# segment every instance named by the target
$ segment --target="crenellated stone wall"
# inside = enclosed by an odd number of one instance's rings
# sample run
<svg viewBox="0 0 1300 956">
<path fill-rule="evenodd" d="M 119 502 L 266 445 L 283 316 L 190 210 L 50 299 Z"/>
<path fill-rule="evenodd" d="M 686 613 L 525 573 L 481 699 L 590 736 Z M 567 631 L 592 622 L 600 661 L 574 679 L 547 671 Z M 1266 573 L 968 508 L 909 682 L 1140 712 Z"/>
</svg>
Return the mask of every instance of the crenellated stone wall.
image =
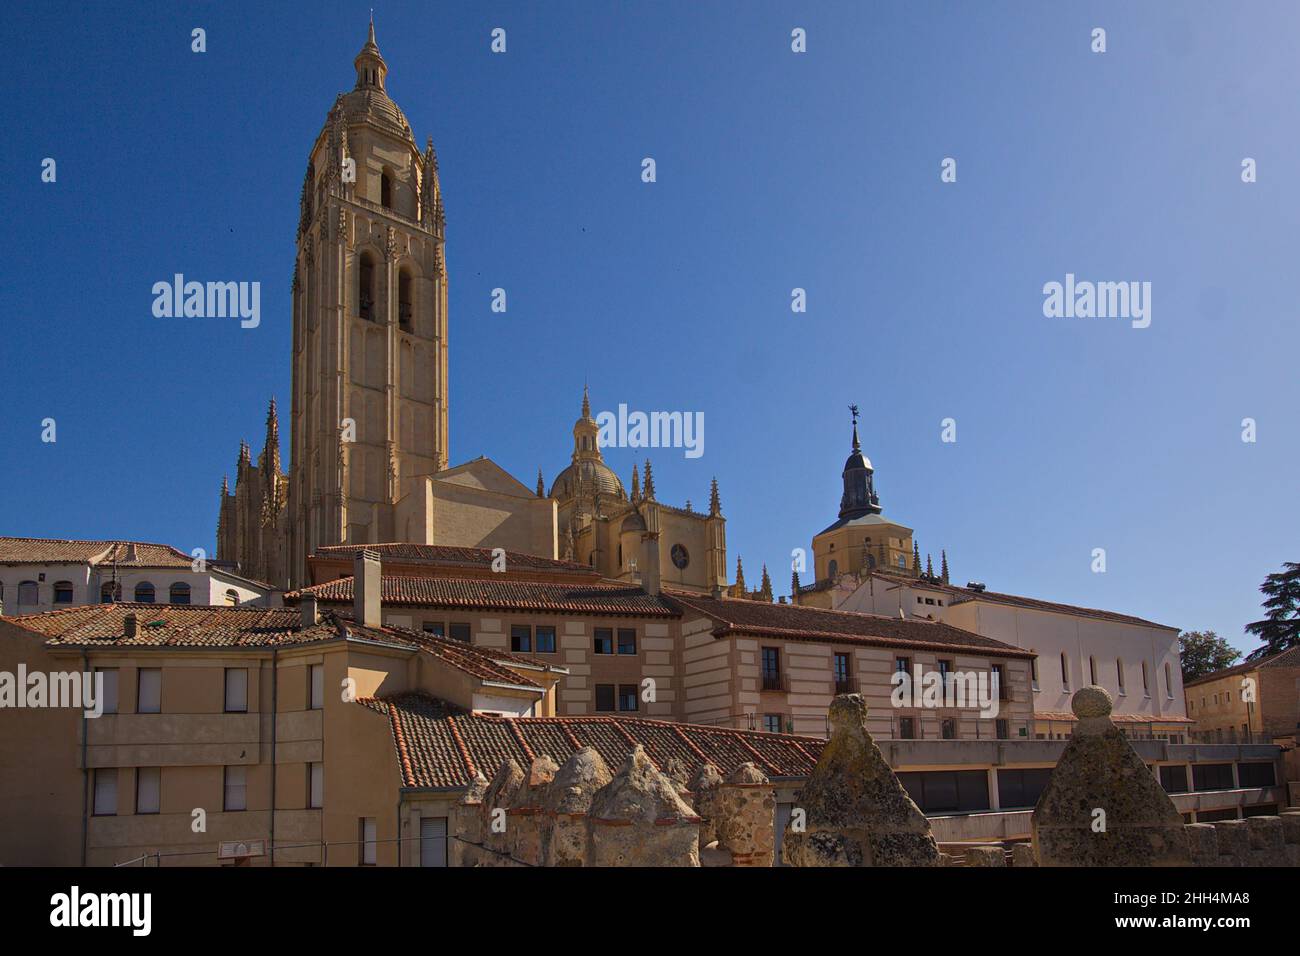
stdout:
<svg viewBox="0 0 1300 956">
<path fill-rule="evenodd" d="M 732 866 L 771 867 L 774 862 L 775 833 L 774 829 L 775 789 L 764 772 L 751 763 L 744 763 L 716 788 L 713 811 L 716 817 L 716 836 L 718 848 L 730 850 Z"/>
</svg>

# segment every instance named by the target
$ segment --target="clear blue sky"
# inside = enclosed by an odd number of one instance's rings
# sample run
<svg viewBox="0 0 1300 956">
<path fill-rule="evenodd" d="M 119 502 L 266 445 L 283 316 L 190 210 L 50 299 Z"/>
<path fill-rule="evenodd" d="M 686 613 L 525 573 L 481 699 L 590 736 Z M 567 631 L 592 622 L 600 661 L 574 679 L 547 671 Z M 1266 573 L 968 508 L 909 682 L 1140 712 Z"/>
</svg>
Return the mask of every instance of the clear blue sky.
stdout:
<svg viewBox="0 0 1300 956">
<path fill-rule="evenodd" d="M 705 506 L 710 476 L 720 479 L 731 561 L 742 555 L 751 581 L 766 561 L 779 592 L 789 591 L 789 554 L 836 517 L 851 401 L 864 408 L 863 439 L 886 514 L 915 528 L 923 553 L 947 550 L 956 581 L 1133 613 L 1190 629 L 1213 628 L 1245 648 L 1263 576 L 1299 556 L 1296 248 L 1300 211 L 1300 12 L 1293 3 L 718 3 L 387 3 L 374 14 L 391 89 L 421 143 L 435 138 L 448 217 L 452 462 L 488 454 L 531 486 L 541 464 L 549 481 L 567 462 L 584 376 L 596 407 L 703 411 L 705 456 L 653 453 L 659 499 Z M 245 436 L 260 450 L 266 400 L 290 394 L 289 295 L 299 194 L 308 150 L 337 92 L 352 88 L 370 4 L 11 4 L 4 18 L 3 173 L 0 534 L 133 538 L 212 548 L 220 483 Z M 262 282 L 262 327 L 246 331 L 228 319 L 154 319 L 150 286 L 178 271 L 195 278 Z M 1153 324 L 1043 317 L 1042 285 L 1065 277 L 1152 282 Z M 614 448 L 606 458 L 626 480 L 639 453 Z M 790 53 L 792 27 L 807 28 L 809 53 Z M 490 289 L 507 288 L 509 313 L 490 312 Z M 509 52 L 492 56 L 488 33 L 505 27 Z M 958 183 L 940 184 L 939 163 L 957 158 Z M 808 313 L 790 312 L 791 288 L 807 288 Z M 1089 52 L 1092 27 L 1107 28 L 1107 53 Z M 192 27 L 206 28 L 208 53 L 190 53 Z M 639 181 L 644 156 L 657 159 L 658 183 Z M 1259 182 L 1241 183 L 1242 158 L 1257 159 Z M 40 182 L 42 158 L 57 159 L 57 184 Z M 1108 573 L 1091 573 L 1092 548 L 1107 549 Z M 44 417 L 57 419 L 57 444 L 39 441 Z M 1258 419 L 1258 443 L 1239 440 L 1246 416 Z M 944 417 L 957 419 L 958 442 L 939 441 Z"/>
</svg>

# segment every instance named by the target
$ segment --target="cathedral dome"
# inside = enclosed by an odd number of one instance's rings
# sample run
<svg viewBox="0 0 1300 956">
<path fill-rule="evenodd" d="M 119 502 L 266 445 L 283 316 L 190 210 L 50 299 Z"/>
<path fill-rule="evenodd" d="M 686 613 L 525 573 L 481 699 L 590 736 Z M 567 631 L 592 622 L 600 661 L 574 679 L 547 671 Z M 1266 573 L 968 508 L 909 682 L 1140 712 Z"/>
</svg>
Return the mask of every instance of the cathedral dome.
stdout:
<svg viewBox="0 0 1300 956">
<path fill-rule="evenodd" d="M 560 500 L 570 499 L 580 494 L 592 496 L 597 493 L 621 498 L 625 497 L 624 489 L 619 478 L 603 461 L 588 458 L 574 461 L 557 475 L 550 489 L 550 497 Z"/>
</svg>

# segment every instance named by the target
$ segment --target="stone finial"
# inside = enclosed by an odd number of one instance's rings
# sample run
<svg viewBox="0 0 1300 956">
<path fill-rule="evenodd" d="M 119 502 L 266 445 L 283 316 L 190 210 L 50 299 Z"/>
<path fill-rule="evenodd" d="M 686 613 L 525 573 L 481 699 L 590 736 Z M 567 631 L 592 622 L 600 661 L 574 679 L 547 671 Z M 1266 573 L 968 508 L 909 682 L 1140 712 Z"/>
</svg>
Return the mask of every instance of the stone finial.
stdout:
<svg viewBox="0 0 1300 956">
<path fill-rule="evenodd" d="M 573 753 L 556 772 L 543 802 L 543 808 L 549 813 L 577 814 L 589 812 L 594 794 L 613 780 L 613 775 L 594 747 L 586 746 Z"/>
<path fill-rule="evenodd" d="M 504 809 L 509 807 L 525 783 L 525 776 L 522 770 L 512 758 L 506 758 L 499 767 L 485 791 L 482 802 L 484 812 L 489 814 L 496 809 Z"/>
<path fill-rule="evenodd" d="M 722 783 L 723 779 L 719 771 L 713 764 L 707 762 L 701 764 L 689 781 L 688 787 L 691 792 L 698 794 L 706 790 L 714 789 Z"/>
<path fill-rule="evenodd" d="M 646 754 L 643 745 L 637 744 L 629 754 L 620 770 L 610 783 L 595 794 L 591 808 L 591 816 L 603 819 L 637 819 L 650 822 L 667 818 L 694 818 L 694 812 L 681 798 L 670 780 L 656 769 Z"/>
<path fill-rule="evenodd" d="M 522 786 L 517 791 L 510 805 L 513 808 L 534 808 L 542 806 L 548 789 L 559 768 L 553 759 L 547 755 L 542 755 L 535 758 L 530 765 Z"/>
<path fill-rule="evenodd" d="M 1040 866 L 1138 866 L 1191 865 L 1190 845 L 1180 813 L 1122 732 L 1111 722 L 1111 696 L 1101 687 L 1089 686 L 1076 691 L 1071 704 L 1079 724 L 1057 763 L 1031 817 L 1034 847 Z"/>
<path fill-rule="evenodd" d="M 797 807 L 804 810 L 804 830 L 797 833 L 787 825 L 782 856 L 788 866 L 938 866 L 941 857 L 927 820 L 889 766 L 866 727 L 867 706 L 861 694 L 837 695 L 830 707 L 831 736 L 801 792 Z"/>
<path fill-rule="evenodd" d="M 737 767 L 723 782 L 727 785 L 754 786 L 752 785 L 767 785 L 771 782 L 764 772 L 751 762 L 746 762 Z"/>
<path fill-rule="evenodd" d="M 656 768 L 639 743 L 631 751 L 617 775 L 594 795 L 590 807 L 591 841 L 591 864 L 598 866 L 699 866 L 698 839 L 699 819 L 679 795 L 672 781 Z"/>
<path fill-rule="evenodd" d="M 487 780 L 481 773 L 477 773 L 458 802 L 465 806 L 482 804 L 489 785 Z"/>
</svg>

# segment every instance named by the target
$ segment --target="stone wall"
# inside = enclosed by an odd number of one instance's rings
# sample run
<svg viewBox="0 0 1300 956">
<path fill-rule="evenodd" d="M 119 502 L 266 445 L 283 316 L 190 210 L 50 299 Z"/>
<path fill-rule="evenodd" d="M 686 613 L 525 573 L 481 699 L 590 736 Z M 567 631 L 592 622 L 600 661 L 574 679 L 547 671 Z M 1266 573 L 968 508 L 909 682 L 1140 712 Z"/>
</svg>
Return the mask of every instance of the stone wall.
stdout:
<svg viewBox="0 0 1300 956">
<path fill-rule="evenodd" d="M 717 787 L 713 810 L 715 818 L 718 849 L 730 850 L 732 866 L 771 867 L 774 863 L 775 830 L 775 789 L 764 772 L 751 763 L 744 763 Z"/>
</svg>

